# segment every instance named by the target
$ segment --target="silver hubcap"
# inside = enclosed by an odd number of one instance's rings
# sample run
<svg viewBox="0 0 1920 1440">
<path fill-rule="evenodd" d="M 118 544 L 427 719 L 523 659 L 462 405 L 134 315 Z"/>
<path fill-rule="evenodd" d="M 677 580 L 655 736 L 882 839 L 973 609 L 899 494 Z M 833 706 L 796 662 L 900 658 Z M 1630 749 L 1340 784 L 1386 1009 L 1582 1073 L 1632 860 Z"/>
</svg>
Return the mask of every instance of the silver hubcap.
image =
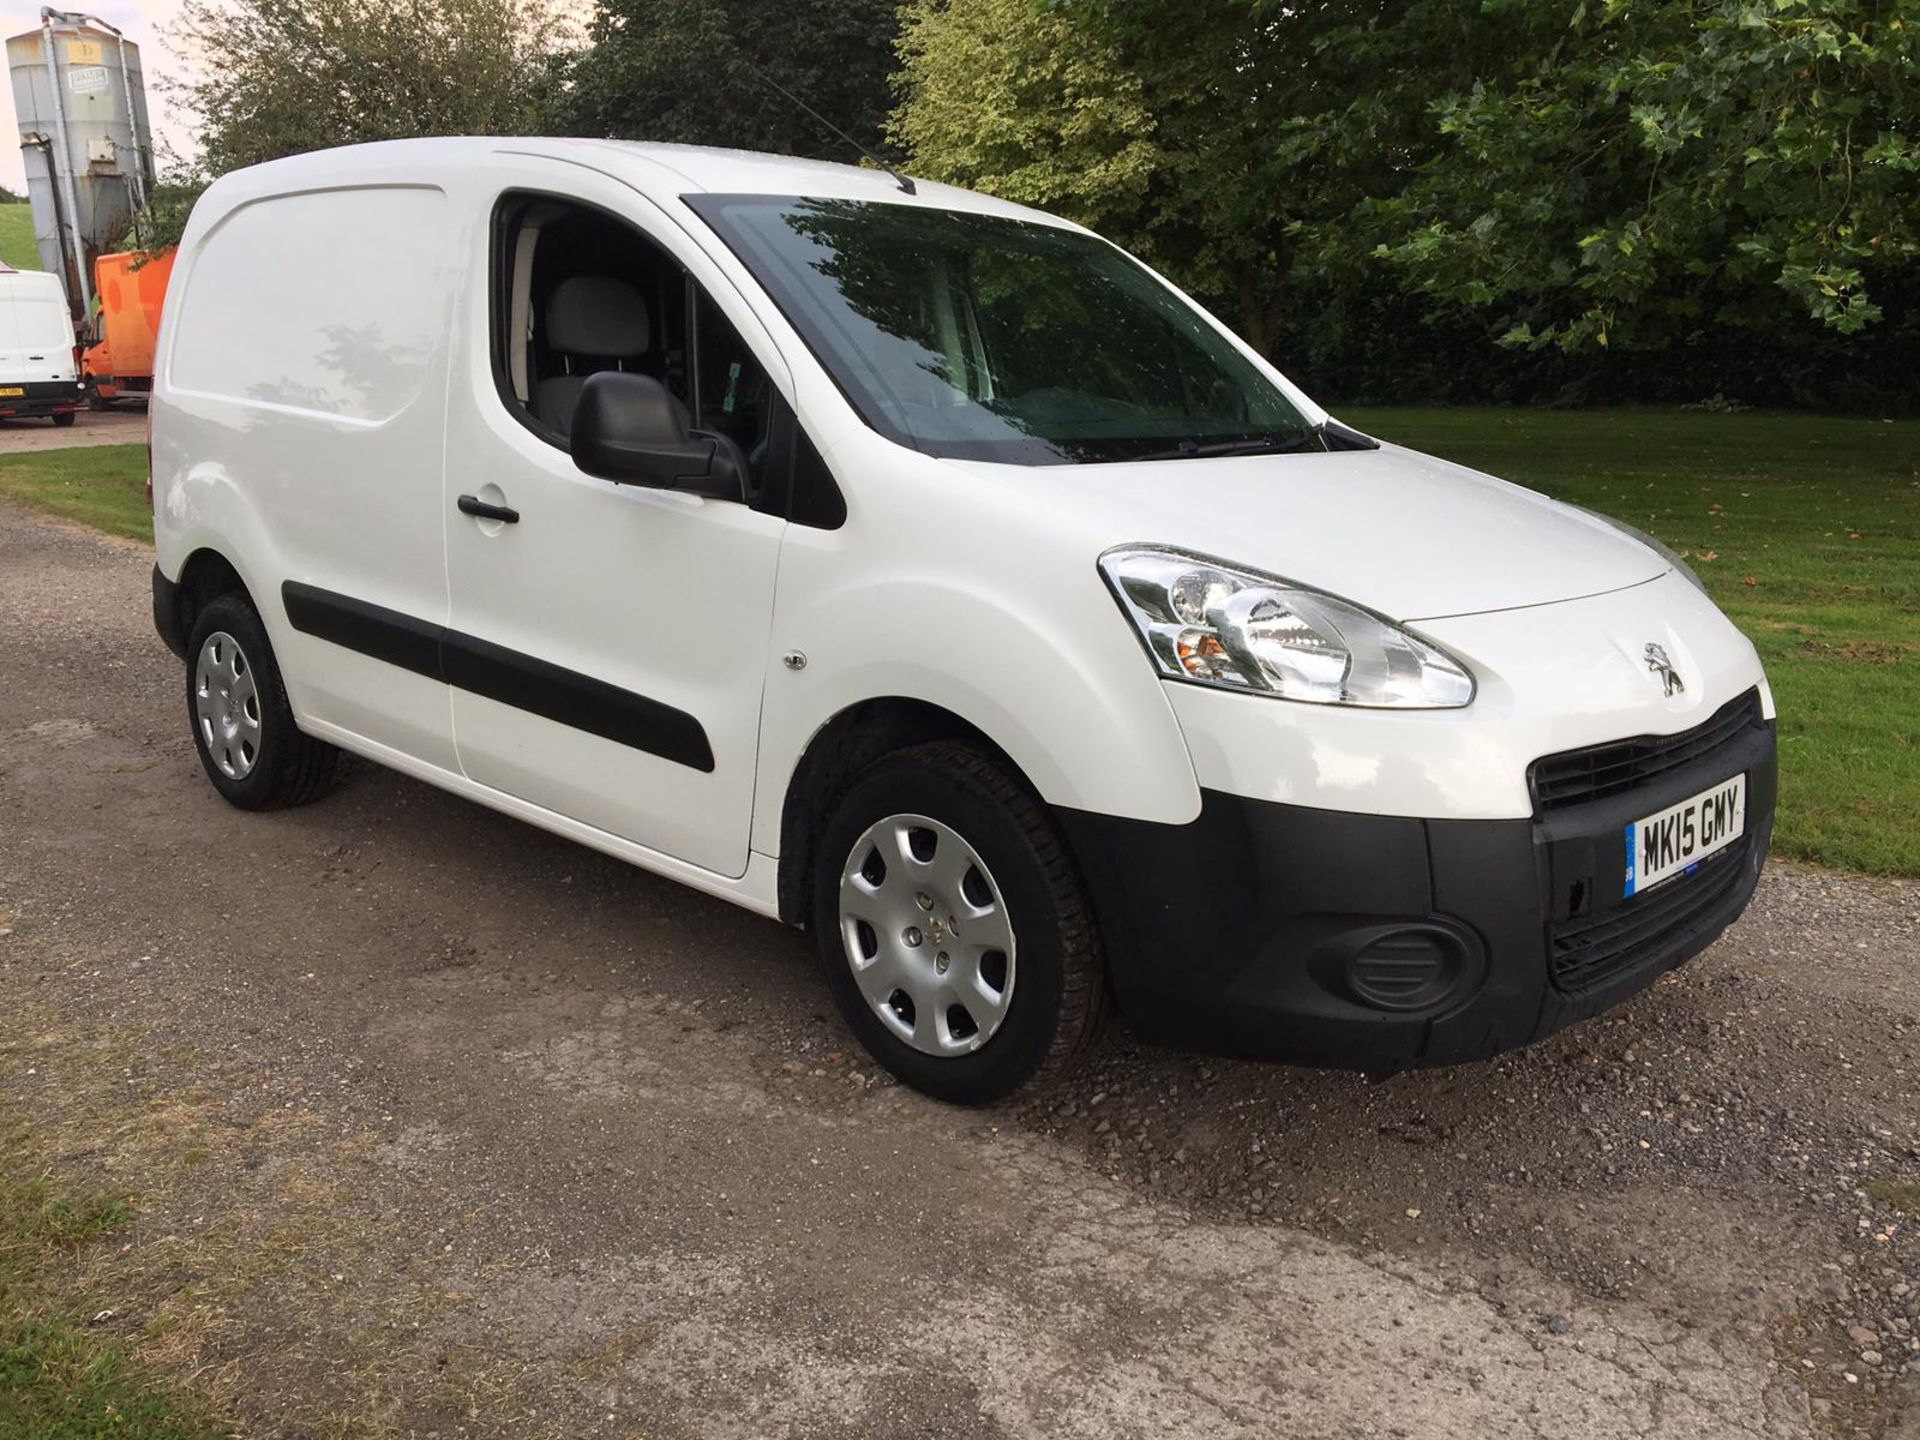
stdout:
<svg viewBox="0 0 1920 1440">
<path fill-rule="evenodd" d="M 951 828 L 926 816 L 893 815 L 871 826 L 851 849 L 840 886 L 840 923 L 844 949 L 859 990 L 884 1025 L 913 1049 L 944 1058 L 969 1053 L 987 1043 L 1005 1019 L 1015 986 L 1015 938 L 997 884 L 972 847 Z"/>
<path fill-rule="evenodd" d="M 196 663 L 194 689 L 195 714 L 202 742 L 217 768 L 230 779 L 245 779 L 258 758 L 261 733 L 260 704 L 252 667 L 234 638 L 225 632 L 216 632 L 205 640 Z"/>
</svg>

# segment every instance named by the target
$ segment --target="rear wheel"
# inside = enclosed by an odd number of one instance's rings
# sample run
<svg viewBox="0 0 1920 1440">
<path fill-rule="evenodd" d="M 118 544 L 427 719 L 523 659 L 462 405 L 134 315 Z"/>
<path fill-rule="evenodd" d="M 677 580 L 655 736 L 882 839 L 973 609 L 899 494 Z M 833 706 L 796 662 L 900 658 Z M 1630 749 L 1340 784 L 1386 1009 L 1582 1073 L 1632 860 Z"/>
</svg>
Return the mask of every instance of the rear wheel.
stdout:
<svg viewBox="0 0 1920 1440">
<path fill-rule="evenodd" d="M 1077 870 L 1043 806 L 994 759 L 972 746 L 944 741 L 885 756 L 854 782 L 828 822 L 818 852 L 812 910 L 818 947 L 837 1003 L 851 1028 L 880 1063 L 909 1085 L 942 1099 L 967 1105 L 996 1101 L 1029 1082 L 1050 1080 L 1070 1069 L 1096 1030 L 1102 995 L 1102 970 L 1091 912 Z"/>
<path fill-rule="evenodd" d="M 64 428 L 73 426 L 76 422 L 78 412 L 72 411 L 66 411 L 52 414 L 51 421 L 54 426 Z"/>
<path fill-rule="evenodd" d="M 297 729 L 265 630 L 253 606 L 243 595 L 228 593 L 209 602 L 196 617 L 188 647 L 186 698 L 189 722 L 205 773 L 224 799 L 243 809 L 263 810 L 307 803 L 325 794 L 335 780 L 339 751 Z"/>
</svg>

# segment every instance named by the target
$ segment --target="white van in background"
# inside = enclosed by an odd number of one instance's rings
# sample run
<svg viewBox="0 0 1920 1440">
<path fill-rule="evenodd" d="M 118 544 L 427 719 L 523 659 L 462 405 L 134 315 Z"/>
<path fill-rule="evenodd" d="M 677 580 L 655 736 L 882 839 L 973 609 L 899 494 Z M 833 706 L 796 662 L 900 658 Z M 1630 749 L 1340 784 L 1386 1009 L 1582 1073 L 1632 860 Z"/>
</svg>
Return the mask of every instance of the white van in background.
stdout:
<svg viewBox="0 0 1920 1440">
<path fill-rule="evenodd" d="M 1464 1061 L 1518 1045 L 1614 1005 L 1709 944 L 1746 906 L 1766 852 L 1775 794 L 1774 706 L 1756 653 L 1675 556 L 1622 524 L 1346 428 L 1160 277 L 1077 225 L 991 197 L 846 166 L 677 146 L 508 138 L 418 140 L 315 153 L 225 175 L 200 197 L 180 246 L 163 317 L 151 413 L 156 627 L 184 662 L 184 715 L 213 788 L 249 810 L 316 799 L 343 748 L 767 915 L 809 927 L 848 1025 L 893 1073 L 936 1096 L 981 1103 L 1072 1063 L 1112 996 L 1141 1032 L 1202 1047 L 1377 1070 Z M 271 877 L 234 858 L 233 904 Z"/>
<path fill-rule="evenodd" d="M 46 416 L 58 427 L 72 426 L 81 397 L 75 358 L 76 337 L 60 277 L 46 272 L 22 272 L 0 265 L 0 419 Z"/>
</svg>

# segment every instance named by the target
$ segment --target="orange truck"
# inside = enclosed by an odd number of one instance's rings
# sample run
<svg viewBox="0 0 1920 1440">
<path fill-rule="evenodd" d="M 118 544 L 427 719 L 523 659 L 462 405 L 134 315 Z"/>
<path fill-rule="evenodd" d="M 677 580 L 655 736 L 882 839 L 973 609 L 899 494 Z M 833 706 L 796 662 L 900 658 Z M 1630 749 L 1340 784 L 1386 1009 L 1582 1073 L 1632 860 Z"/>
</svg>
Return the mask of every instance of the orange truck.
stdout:
<svg viewBox="0 0 1920 1440">
<path fill-rule="evenodd" d="M 81 369 L 81 383 L 92 408 L 103 409 L 124 396 L 146 397 L 152 389 L 154 347 L 165 295 L 174 260 L 174 250 L 169 248 L 154 255 L 132 252 L 101 255 L 95 260 L 95 290 L 100 307 L 87 323 Z"/>
</svg>

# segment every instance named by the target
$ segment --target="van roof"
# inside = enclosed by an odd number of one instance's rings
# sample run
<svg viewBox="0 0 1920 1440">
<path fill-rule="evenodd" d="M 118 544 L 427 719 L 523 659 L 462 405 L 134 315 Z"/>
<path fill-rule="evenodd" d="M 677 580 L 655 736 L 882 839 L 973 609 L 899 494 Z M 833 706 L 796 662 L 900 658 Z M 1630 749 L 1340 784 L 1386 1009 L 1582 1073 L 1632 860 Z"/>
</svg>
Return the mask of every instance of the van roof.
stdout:
<svg viewBox="0 0 1920 1440">
<path fill-rule="evenodd" d="M 65 286 L 61 277 L 51 272 L 35 270 L 22 270 L 8 266 L 0 266 L 0 281 L 5 283 L 12 289 L 45 289 L 65 302 Z"/>
<path fill-rule="evenodd" d="M 231 203 L 316 185 L 426 181 L 450 171 L 482 166 L 489 157 L 504 154 L 547 156 L 612 174 L 657 201 L 694 193 L 801 195 L 816 198 L 862 199 L 1013 216 L 1056 224 L 1067 224 L 1054 216 L 965 189 L 917 179 L 915 196 L 906 195 L 886 172 L 874 168 L 740 150 L 634 141 L 530 137 L 446 137 L 382 142 L 317 151 L 230 172 L 209 193 Z"/>
</svg>

